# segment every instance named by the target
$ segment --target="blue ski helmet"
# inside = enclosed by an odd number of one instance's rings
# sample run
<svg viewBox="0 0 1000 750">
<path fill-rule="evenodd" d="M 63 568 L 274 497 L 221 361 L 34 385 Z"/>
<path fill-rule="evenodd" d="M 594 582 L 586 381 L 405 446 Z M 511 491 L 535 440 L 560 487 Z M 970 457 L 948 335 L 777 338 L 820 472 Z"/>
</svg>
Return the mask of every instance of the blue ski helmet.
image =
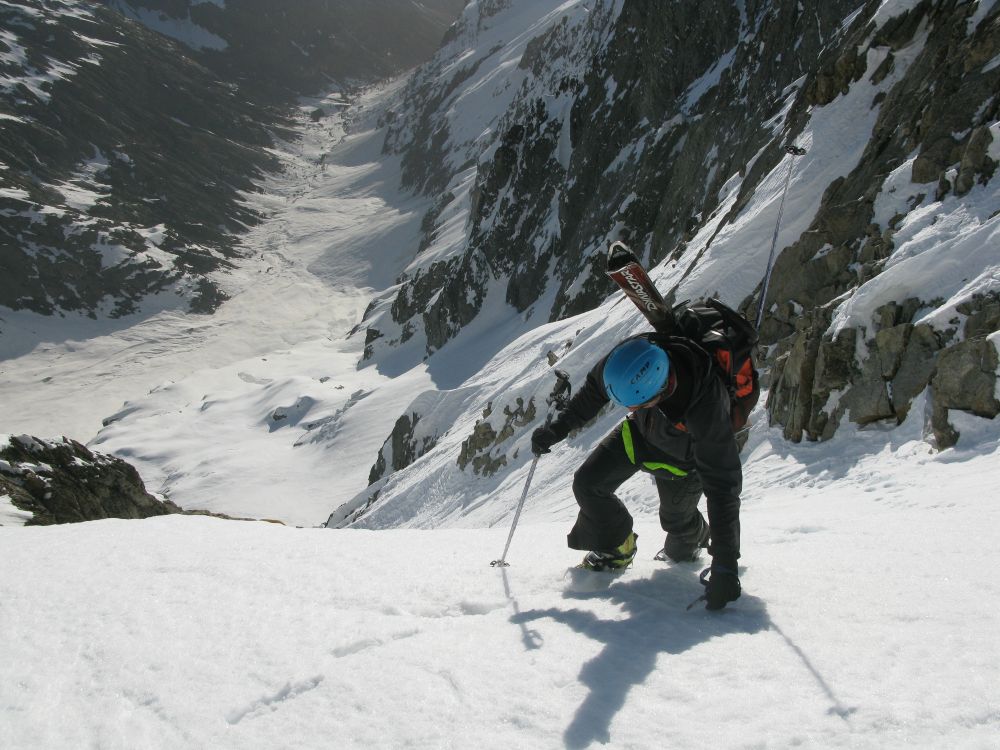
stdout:
<svg viewBox="0 0 1000 750">
<path fill-rule="evenodd" d="M 651 400 L 661 392 L 667 384 L 670 365 L 667 353 L 660 347 L 645 338 L 633 338 L 625 341 L 616 346 L 606 360 L 603 372 L 603 377 L 606 390 L 610 398 L 619 405 L 627 407 L 637 406 Z"/>
</svg>

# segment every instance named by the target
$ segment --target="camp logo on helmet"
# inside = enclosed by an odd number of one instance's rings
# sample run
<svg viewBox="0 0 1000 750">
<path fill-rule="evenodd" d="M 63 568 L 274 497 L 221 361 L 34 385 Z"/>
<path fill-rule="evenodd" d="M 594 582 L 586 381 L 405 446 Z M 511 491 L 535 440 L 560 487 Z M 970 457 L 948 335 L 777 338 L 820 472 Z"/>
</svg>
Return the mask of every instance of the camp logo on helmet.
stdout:
<svg viewBox="0 0 1000 750">
<path fill-rule="evenodd" d="M 642 381 L 648 372 L 652 364 L 648 359 L 641 367 L 634 377 L 631 380 L 629 384 L 633 386 Z"/>
<path fill-rule="evenodd" d="M 604 365 L 603 378 L 606 391 L 609 397 L 621 406 L 630 407 L 645 403 L 656 396 L 662 388 L 669 374 L 670 364 L 667 351 L 643 337 L 634 337 L 621 342 L 607 357 Z"/>
</svg>

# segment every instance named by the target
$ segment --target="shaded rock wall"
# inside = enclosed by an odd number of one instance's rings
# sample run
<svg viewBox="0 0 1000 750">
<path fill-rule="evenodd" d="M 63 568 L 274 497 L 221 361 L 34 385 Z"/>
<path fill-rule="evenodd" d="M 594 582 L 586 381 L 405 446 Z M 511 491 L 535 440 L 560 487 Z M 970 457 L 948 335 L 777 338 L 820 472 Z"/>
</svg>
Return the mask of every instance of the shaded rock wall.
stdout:
<svg viewBox="0 0 1000 750">
<path fill-rule="evenodd" d="M 995 293 L 969 292 L 965 299 L 955 300 L 951 321 L 918 322 L 917 318 L 946 302 L 941 299 L 902 298 L 882 306 L 864 326 L 830 332 L 831 310 L 883 271 L 895 248 L 894 236 L 906 217 L 905 209 L 884 224 L 875 222 L 874 205 L 891 172 L 911 158 L 910 182 L 924 187 L 910 202 L 909 211 L 928 201 L 948 201 L 960 210 L 962 198 L 978 185 L 987 185 L 995 177 L 997 162 L 988 155 L 994 137 L 987 125 L 1000 114 L 1000 68 L 986 64 L 1000 55 L 1000 28 L 996 9 L 970 34 L 969 22 L 978 4 L 922 2 L 872 35 L 862 28 L 850 37 L 851 48 L 842 54 L 828 76 L 834 83 L 810 87 L 809 100 L 819 105 L 838 93 L 851 77 L 885 75 L 899 52 L 910 45 L 923 45 L 900 82 L 881 100 L 878 120 L 861 161 L 851 174 L 831 185 L 809 230 L 777 259 L 762 336 L 765 342 L 778 342 L 769 405 L 772 422 L 780 424 L 789 439 L 825 439 L 832 435 L 845 416 L 858 425 L 906 418 L 913 400 L 928 388 L 934 412 L 930 434 L 942 448 L 954 444 L 957 436 L 947 422 L 947 409 L 958 409 L 992 419 L 1000 409 L 995 397 L 996 348 L 984 338 L 1000 328 Z M 865 69 L 852 51 L 878 48 L 890 51 L 876 70 Z"/>
<path fill-rule="evenodd" d="M 92 452 L 80 443 L 64 438 L 57 440 L 43 440 L 28 436 L 10 438 L 5 447 L 0 447 L 0 494 L 8 495 L 15 507 L 33 515 L 27 525 L 46 525 L 114 518 L 137 519 L 182 512 L 179 507 L 168 501 L 160 501 L 147 492 L 136 470 L 123 460 L 107 455 Z"/>
</svg>

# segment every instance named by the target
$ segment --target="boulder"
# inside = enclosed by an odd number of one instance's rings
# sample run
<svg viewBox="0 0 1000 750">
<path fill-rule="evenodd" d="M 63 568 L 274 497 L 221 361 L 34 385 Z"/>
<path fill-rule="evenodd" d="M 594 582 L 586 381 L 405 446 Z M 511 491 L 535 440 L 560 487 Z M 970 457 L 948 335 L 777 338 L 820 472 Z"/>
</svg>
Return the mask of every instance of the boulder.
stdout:
<svg viewBox="0 0 1000 750">
<path fill-rule="evenodd" d="M 395 471 L 401 470 L 435 447 L 437 442 L 436 437 L 425 435 L 418 437 L 415 432 L 422 415 L 414 411 L 402 415 L 397 419 L 392 432 L 379 452 L 376 462 L 372 467 L 369 474 L 369 486 Z"/>
<path fill-rule="evenodd" d="M 796 322 L 796 332 L 783 345 L 785 351 L 778 356 L 773 366 L 767 406 L 771 422 L 783 425 L 785 438 L 797 442 L 806 434 L 813 415 L 813 388 L 823 333 L 829 325 L 831 313 L 829 308 L 819 308 L 801 315 Z"/>
<path fill-rule="evenodd" d="M 897 416 L 901 420 L 905 418 L 909 410 L 911 402 L 926 388 L 939 364 L 937 357 L 943 345 L 939 334 L 928 325 L 916 325 L 909 333 L 896 370 L 892 377 L 891 383 L 893 407 Z"/>
<path fill-rule="evenodd" d="M 835 337 L 821 339 L 817 354 L 810 409 L 806 425 L 810 439 L 827 439 L 833 435 L 847 406 L 851 408 L 852 420 L 857 409 L 853 402 L 860 402 L 861 394 L 856 388 L 849 391 L 854 401 L 844 402 L 840 395 L 848 388 L 853 380 L 857 381 L 855 359 L 857 330 L 845 329 Z M 870 409 L 877 412 L 877 406 Z"/>
<path fill-rule="evenodd" d="M 53 440 L 45 440 L 25 435 L 8 438 L 6 447 L 0 448 L 0 494 L 8 495 L 15 507 L 32 515 L 26 525 L 46 525 L 114 518 L 137 519 L 183 512 L 181 508 L 169 501 L 162 501 L 147 492 L 136 469 L 119 458 L 91 451 L 82 444 L 64 437 Z"/>
<path fill-rule="evenodd" d="M 533 398 L 526 403 L 518 396 L 514 409 L 505 404 L 501 413 L 495 413 L 490 407 L 484 415 L 484 419 L 476 421 L 472 434 L 462 444 L 457 464 L 463 471 L 471 464 L 474 473 L 481 476 L 491 476 L 508 464 L 507 454 L 500 447 L 514 436 L 517 429 L 530 425 L 536 419 L 536 409 Z M 498 430 L 490 421 L 491 416 L 503 421 Z"/>
<path fill-rule="evenodd" d="M 960 313 L 967 316 L 964 328 L 964 336 L 966 340 L 983 338 L 1000 329 L 1000 294 L 994 293 L 989 295 L 976 296 L 968 302 L 957 305 L 956 310 Z"/>
<path fill-rule="evenodd" d="M 996 397 L 996 375 L 1000 358 L 994 344 L 984 338 L 964 341 L 941 352 L 939 356 L 937 370 L 931 382 L 933 397 L 932 427 L 939 448 L 951 447 L 957 441 L 959 434 L 948 421 L 948 411 L 952 409 L 968 412 L 978 416 L 991 419 L 1000 414 L 1000 402 Z"/>
</svg>

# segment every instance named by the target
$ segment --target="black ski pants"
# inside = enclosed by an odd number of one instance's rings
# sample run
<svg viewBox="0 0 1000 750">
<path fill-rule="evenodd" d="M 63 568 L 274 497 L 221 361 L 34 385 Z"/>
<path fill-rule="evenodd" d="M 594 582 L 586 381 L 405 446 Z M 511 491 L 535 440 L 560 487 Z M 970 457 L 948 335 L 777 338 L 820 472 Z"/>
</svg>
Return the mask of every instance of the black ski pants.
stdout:
<svg viewBox="0 0 1000 750">
<path fill-rule="evenodd" d="M 579 468 L 574 477 L 573 489 L 579 508 L 578 517 L 568 536 L 568 547 L 580 550 L 612 551 L 624 541 L 633 528 L 633 518 L 614 491 L 637 472 L 646 470 L 632 462 L 627 455 L 620 426 L 600 443 Z M 683 541 L 696 544 L 706 525 L 704 518 L 697 507 L 702 491 L 701 481 L 696 472 L 692 471 L 680 478 L 664 470 L 658 469 L 647 473 L 653 474 L 659 496 L 659 519 L 663 530 Z"/>
</svg>

